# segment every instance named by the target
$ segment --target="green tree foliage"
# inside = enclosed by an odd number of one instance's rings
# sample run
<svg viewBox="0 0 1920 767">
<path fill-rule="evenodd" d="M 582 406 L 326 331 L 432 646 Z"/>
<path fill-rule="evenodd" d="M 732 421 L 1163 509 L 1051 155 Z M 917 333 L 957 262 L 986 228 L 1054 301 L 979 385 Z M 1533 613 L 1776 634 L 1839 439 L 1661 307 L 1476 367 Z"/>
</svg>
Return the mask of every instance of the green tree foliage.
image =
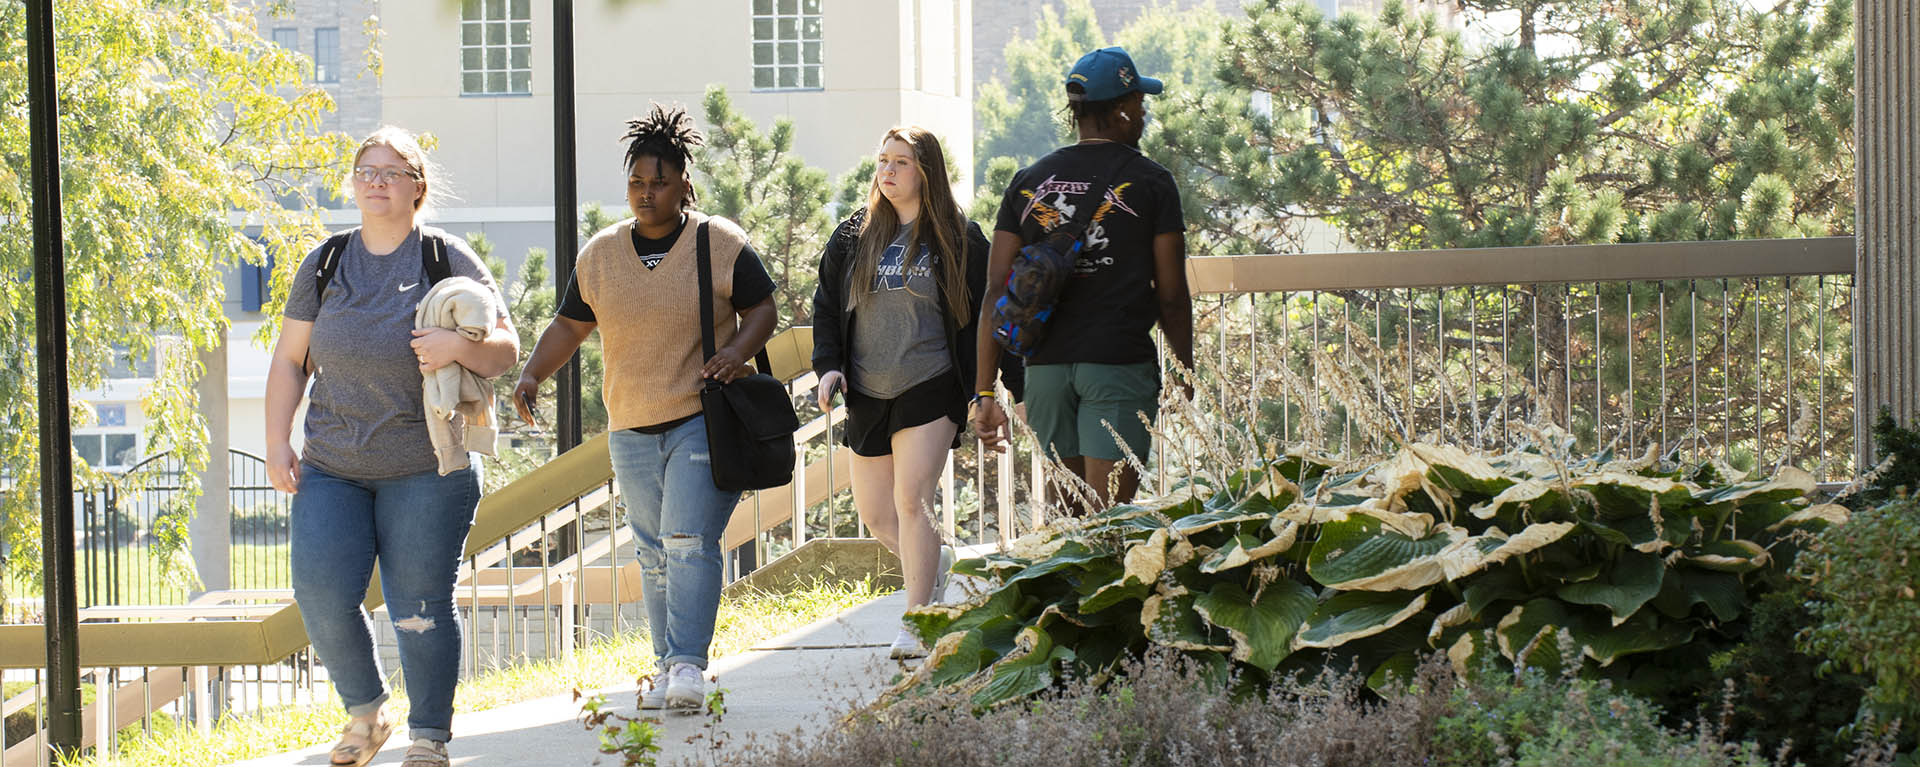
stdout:
<svg viewBox="0 0 1920 767">
<path fill-rule="evenodd" d="M 1393 1 L 1378 18 L 1349 13 L 1331 19 L 1298 0 L 1264 0 L 1228 28 L 1220 75 L 1229 84 L 1272 93 L 1273 107 L 1312 115 L 1311 132 L 1265 135 L 1258 172 L 1286 180 L 1279 191 L 1303 212 L 1335 222 L 1362 247 L 1385 249 L 1801 236 L 1850 231 L 1852 215 L 1852 17 L 1850 0 L 1785 0 L 1760 7 L 1732 0 L 1637 0 L 1623 5 L 1585 0 L 1471 0 L 1463 4 L 1467 22 L 1497 33 L 1481 42 Z"/>
<path fill-rule="evenodd" d="M 1304 133 L 1305 120 L 1296 115 L 1276 123 L 1254 109 L 1251 89 L 1217 80 L 1215 70 L 1222 54 L 1221 38 L 1227 19 L 1210 8 L 1179 11 L 1165 5 L 1149 8 L 1109 39 L 1101 33 L 1096 12 L 1088 0 L 1068 0 L 1058 12 L 1046 6 L 1034 37 L 1012 39 L 1005 49 L 1006 75 L 980 86 L 975 103 L 976 140 L 975 199 L 969 212 L 977 220 L 991 222 L 1014 172 L 1055 148 L 1075 140 L 1062 85 L 1065 73 L 1084 52 L 1108 45 L 1125 46 L 1141 71 L 1166 83 L 1166 92 L 1149 100 L 1149 128 L 1141 143 L 1143 152 L 1173 172 L 1180 187 L 1192 254 L 1291 251 L 1294 211 L 1270 174 L 1264 172 L 1259 148 L 1290 126 Z"/>
<path fill-rule="evenodd" d="M 77 391 L 99 387 L 119 354 L 137 360 L 161 358 L 155 383 L 143 394 L 149 452 L 172 451 L 196 468 L 208 461 L 204 423 L 192 384 L 201 373 L 197 354 L 225 343 L 221 272 L 242 260 L 259 264 L 276 255 L 275 295 L 284 295 L 292 270 L 322 232 L 306 205 L 284 210 L 276 197 L 290 195 L 311 206 L 309 180 L 318 174 L 336 186 L 352 141 L 317 129 L 320 116 L 333 105 L 327 93 L 306 83 L 304 59 L 258 36 L 251 9 L 221 0 L 149 0 L 109 4 L 63 0 L 56 4 L 55 62 L 60 115 L 71 386 Z M 19 569 L 38 560 L 38 416 L 43 405 L 37 397 L 31 250 L 24 3 L 0 1 L 0 102 L 10 105 L 0 118 L 0 270 L 18 278 L 0 281 L 0 354 L 12 361 L 0 374 L 0 471 L 11 478 L 0 509 L 0 540 L 13 547 L 9 565 Z M 77 426 L 92 417 L 79 401 L 60 403 Z M 254 237 L 232 226 L 236 216 L 260 224 Z"/>
<path fill-rule="evenodd" d="M 703 101 L 707 135 L 706 145 L 694 162 L 696 172 L 704 177 L 697 187 L 702 210 L 734 220 L 743 227 L 776 285 L 775 301 L 780 315 L 779 329 L 808 324 L 818 259 L 834 224 L 827 205 L 837 189 L 825 171 L 809 165 L 793 151 L 795 130 L 792 119 L 780 116 L 769 130 L 763 130 L 735 108 L 722 86 L 710 86 Z"/>
</svg>

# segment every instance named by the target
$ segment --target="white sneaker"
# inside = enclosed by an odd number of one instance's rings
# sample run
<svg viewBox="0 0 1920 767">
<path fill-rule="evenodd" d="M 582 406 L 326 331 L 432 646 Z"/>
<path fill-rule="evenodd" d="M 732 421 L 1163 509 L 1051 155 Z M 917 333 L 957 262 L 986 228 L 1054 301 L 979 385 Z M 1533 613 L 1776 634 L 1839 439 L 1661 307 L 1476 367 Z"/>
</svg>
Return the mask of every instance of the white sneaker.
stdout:
<svg viewBox="0 0 1920 767">
<path fill-rule="evenodd" d="M 639 707 L 644 710 L 658 710 L 666 708 L 667 692 L 669 684 L 669 675 L 665 673 L 657 673 L 644 683 L 648 687 L 639 697 Z"/>
<path fill-rule="evenodd" d="M 903 626 L 899 631 L 890 648 L 889 658 L 895 660 L 926 657 L 927 651 L 917 635 L 907 628 Z"/>
<path fill-rule="evenodd" d="M 955 559 L 955 550 L 950 546 L 942 543 L 939 552 L 938 568 L 936 572 L 930 599 L 930 603 L 946 603 L 946 590 L 949 582 L 949 578 Z"/>
<path fill-rule="evenodd" d="M 702 670 L 690 663 L 676 663 L 667 677 L 667 687 L 664 695 L 666 708 L 700 708 L 705 703 L 705 682 Z"/>
</svg>

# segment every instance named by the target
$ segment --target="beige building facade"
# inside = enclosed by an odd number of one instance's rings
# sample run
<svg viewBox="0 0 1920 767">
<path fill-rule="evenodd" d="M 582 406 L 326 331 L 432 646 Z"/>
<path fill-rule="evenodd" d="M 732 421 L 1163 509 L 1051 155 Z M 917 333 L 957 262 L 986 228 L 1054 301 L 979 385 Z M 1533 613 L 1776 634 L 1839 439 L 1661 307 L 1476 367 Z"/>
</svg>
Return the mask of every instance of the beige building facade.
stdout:
<svg viewBox="0 0 1920 767">
<path fill-rule="evenodd" d="M 683 104 L 702 122 L 701 101 L 708 85 L 724 86 L 738 109 L 764 129 L 782 115 L 795 122 L 795 154 L 836 178 L 861 162 L 887 127 L 916 122 L 949 139 L 946 148 L 960 168 L 971 168 L 972 4 L 969 0 L 657 0 L 646 2 L 592 1 L 575 3 L 575 76 L 579 200 L 599 202 L 617 215 L 625 209 L 622 135 L 628 118 L 645 112 L 652 101 Z M 484 232 L 511 265 L 530 247 L 551 247 L 553 184 L 553 22 L 551 4 L 526 0 L 384 3 L 379 21 L 386 44 L 381 121 L 435 135 L 434 159 L 446 169 L 457 200 L 442 206 L 435 223 L 457 234 Z"/>
</svg>

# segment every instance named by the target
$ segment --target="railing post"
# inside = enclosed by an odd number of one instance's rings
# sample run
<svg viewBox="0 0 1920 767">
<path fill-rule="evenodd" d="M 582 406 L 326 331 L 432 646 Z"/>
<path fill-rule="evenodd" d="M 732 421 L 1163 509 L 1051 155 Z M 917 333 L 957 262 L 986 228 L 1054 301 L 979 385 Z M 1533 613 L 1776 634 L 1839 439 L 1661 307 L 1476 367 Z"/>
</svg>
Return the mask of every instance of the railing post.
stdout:
<svg viewBox="0 0 1920 767">
<path fill-rule="evenodd" d="M 62 758 L 78 755 L 81 741 L 81 698 L 78 675 L 78 629 L 75 566 L 75 548 L 68 377 L 67 309 L 62 231 L 53 0 L 28 0 L 25 11 L 29 115 L 29 141 L 37 351 L 40 494 L 42 514 L 43 590 L 49 696 L 46 743 Z"/>
<path fill-rule="evenodd" d="M 1859 0 L 1854 4 L 1856 48 L 1854 118 L 1857 134 L 1855 194 L 1856 200 L 1855 390 L 1857 406 L 1855 416 L 1856 472 L 1866 473 L 1874 464 L 1871 429 L 1882 407 L 1890 408 L 1897 422 L 1912 425 L 1920 411 L 1920 331 L 1912 298 L 1920 292 L 1920 271 L 1915 268 L 1916 254 L 1920 254 L 1920 104 L 1912 96 L 1920 87 L 1920 61 L 1911 55 L 1912 40 L 1920 39 L 1920 14 L 1914 13 L 1910 0 Z"/>
</svg>

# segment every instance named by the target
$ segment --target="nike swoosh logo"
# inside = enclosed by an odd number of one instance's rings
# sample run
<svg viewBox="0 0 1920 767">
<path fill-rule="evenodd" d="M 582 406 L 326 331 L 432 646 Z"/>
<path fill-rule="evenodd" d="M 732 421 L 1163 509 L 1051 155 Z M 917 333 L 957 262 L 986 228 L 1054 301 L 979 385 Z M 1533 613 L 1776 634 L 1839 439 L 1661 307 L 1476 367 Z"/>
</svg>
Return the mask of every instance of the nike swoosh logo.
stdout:
<svg viewBox="0 0 1920 767">
<path fill-rule="evenodd" d="M 411 284 L 405 284 L 398 286 L 398 291 L 402 292 L 406 292 L 419 285 L 419 283 L 418 282 Z"/>
</svg>

